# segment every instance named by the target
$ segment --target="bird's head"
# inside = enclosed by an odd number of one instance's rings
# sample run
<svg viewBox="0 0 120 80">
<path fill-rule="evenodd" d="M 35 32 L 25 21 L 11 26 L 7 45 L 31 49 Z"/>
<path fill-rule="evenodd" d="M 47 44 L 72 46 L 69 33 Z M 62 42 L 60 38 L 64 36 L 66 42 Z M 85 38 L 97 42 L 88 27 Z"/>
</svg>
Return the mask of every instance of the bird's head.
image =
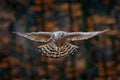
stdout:
<svg viewBox="0 0 120 80">
<path fill-rule="evenodd" d="M 60 31 L 58 32 L 58 36 L 63 37 L 67 36 L 66 35 L 66 32 Z"/>
<path fill-rule="evenodd" d="M 55 32 L 55 36 L 58 38 L 62 38 L 66 36 L 67 34 L 67 32 L 61 31 L 57 31 L 59 32 Z"/>
</svg>

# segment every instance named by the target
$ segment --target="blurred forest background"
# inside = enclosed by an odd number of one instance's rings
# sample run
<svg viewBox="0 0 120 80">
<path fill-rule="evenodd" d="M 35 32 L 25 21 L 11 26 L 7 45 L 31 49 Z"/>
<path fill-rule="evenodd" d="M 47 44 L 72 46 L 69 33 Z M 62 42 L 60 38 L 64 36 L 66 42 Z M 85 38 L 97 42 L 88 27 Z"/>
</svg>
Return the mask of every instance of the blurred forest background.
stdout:
<svg viewBox="0 0 120 80">
<path fill-rule="evenodd" d="M 0 0 L 0 80 L 120 80 L 120 0 Z M 49 31 L 56 31 L 61 30 L 70 32 L 71 31 L 75 32 L 78 31 L 96 31 L 105 29 L 110 27 L 110 31 L 101 35 L 100 35 L 88 40 L 76 42 L 73 44 L 77 44 L 80 48 L 78 52 L 73 55 L 70 55 L 64 58 L 59 59 L 55 60 L 41 55 L 36 48 L 38 44 L 26 39 L 16 35 L 12 33 L 12 31 L 23 32 Z"/>
</svg>

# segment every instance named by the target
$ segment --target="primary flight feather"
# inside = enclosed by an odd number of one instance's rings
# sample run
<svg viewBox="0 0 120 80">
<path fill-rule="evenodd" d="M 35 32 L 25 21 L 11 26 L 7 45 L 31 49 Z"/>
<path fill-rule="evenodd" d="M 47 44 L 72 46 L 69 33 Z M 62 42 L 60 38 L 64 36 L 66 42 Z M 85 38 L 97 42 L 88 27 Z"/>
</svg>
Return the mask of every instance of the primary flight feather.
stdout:
<svg viewBox="0 0 120 80">
<path fill-rule="evenodd" d="M 93 37 L 104 32 L 108 31 L 108 29 L 106 29 L 102 31 L 90 32 L 66 32 L 62 31 L 50 32 L 36 32 L 26 33 L 14 32 L 12 32 L 17 34 L 19 35 L 34 41 L 39 42 L 44 44 L 38 46 L 39 51 L 43 54 L 47 56 L 49 56 L 55 58 L 63 57 L 69 54 L 75 53 L 73 52 L 78 48 L 80 47 L 71 44 L 70 41 L 74 41 L 85 40 Z"/>
</svg>

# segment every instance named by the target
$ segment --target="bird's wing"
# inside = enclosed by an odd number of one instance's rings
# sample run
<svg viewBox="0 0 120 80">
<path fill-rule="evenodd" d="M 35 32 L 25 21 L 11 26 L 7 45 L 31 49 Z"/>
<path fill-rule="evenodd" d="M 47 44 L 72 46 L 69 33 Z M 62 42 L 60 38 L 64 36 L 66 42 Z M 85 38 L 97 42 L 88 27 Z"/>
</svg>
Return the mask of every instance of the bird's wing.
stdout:
<svg viewBox="0 0 120 80">
<path fill-rule="evenodd" d="M 51 40 L 51 38 L 52 32 L 35 32 L 27 33 L 13 32 L 14 33 L 18 34 L 19 35 L 34 41 L 41 42 L 49 42 L 47 41 Z"/>
<path fill-rule="evenodd" d="M 40 46 L 38 46 L 39 51 L 43 54 L 41 55 L 45 55 L 52 58 L 57 58 L 64 57 L 70 54 L 72 54 L 76 52 L 78 48 L 79 47 L 66 42 L 63 46 L 59 47 L 56 47 L 55 43 L 54 42 L 50 42 L 50 43 Z"/>
<path fill-rule="evenodd" d="M 90 32 L 74 32 L 68 33 L 67 39 L 68 41 L 72 41 L 85 40 L 95 36 L 104 32 L 108 31 L 110 29 L 106 29 L 102 31 Z"/>
</svg>

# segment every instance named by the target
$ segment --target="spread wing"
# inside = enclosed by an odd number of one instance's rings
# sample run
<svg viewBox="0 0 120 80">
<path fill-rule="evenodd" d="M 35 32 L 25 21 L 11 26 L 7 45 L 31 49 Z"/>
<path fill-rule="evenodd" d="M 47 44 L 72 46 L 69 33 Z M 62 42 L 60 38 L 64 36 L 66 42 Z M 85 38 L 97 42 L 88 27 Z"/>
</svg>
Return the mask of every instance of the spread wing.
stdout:
<svg viewBox="0 0 120 80">
<path fill-rule="evenodd" d="M 67 39 L 68 41 L 72 41 L 85 40 L 93 37 L 104 32 L 108 31 L 110 29 L 106 29 L 102 31 L 90 32 L 74 32 L 68 33 Z"/>
<path fill-rule="evenodd" d="M 24 37 L 34 41 L 41 42 L 47 42 L 51 40 L 51 37 L 52 33 L 50 32 L 36 32 L 26 33 L 14 32 L 12 33 L 16 33 L 16 34 Z"/>
</svg>

